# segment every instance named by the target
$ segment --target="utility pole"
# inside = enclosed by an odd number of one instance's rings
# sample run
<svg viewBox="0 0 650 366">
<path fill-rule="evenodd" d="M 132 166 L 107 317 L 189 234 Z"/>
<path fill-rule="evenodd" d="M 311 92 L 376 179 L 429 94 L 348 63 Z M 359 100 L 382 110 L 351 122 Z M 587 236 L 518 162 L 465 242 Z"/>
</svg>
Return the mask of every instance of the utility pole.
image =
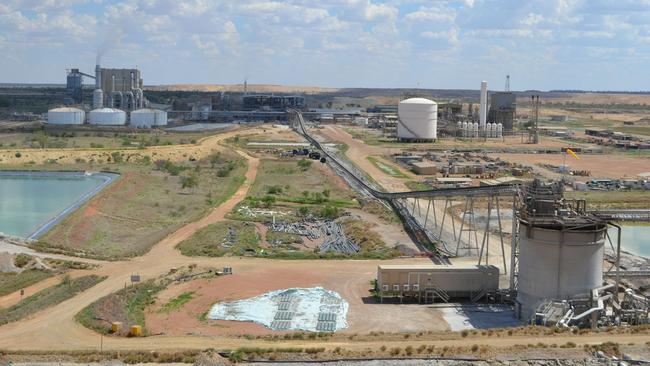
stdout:
<svg viewBox="0 0 650 366">
<path fill-rule="evenodd" d="M 510 92 L 510 75 L 508 74 L 507 76 L 506 74 L 505 91 L 506 92 Z"/>
</svg>

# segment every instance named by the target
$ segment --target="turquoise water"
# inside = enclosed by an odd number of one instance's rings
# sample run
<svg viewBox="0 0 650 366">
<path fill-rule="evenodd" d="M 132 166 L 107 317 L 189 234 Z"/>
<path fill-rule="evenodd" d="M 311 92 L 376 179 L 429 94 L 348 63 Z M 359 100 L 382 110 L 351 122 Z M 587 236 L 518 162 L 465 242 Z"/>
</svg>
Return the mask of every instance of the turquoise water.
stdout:
<svg viewBox="0 0 650 366">
<path fill-rule="evenodd" d="M 113 179 L 111 175 L 99 174 L 87 175 L 75 173 L 29 173 L 1 172 L 0 177 L 0 232 L 18 237 L 34 237 L 43 233 L 53 224 L 57 222 L 83 202 L 97 192 Z"/>
<path fill-rule="evenodd" d="M 621 246 L 622 249 L 631 253 L 649 258 L 650 258 L 650 226 L 644 226 L 622 225 Z M 614 240 L 616 236 L 615 232 L 613 233 L 609 232 L 613 240 Z"/>
</svg>

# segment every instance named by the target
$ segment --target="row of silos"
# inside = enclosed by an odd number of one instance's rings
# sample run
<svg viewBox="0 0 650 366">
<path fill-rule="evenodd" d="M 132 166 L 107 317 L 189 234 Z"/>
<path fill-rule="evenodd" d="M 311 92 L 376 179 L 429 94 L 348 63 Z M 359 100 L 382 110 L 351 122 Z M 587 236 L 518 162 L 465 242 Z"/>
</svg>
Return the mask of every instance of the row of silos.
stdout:
<svg viewBox="0 0 650 366">
<path fill-rule="evenodd" d="M 152 109 L 140 109 L 130 113 L 130 126 L 137 128 L 148 128 L 167 125 L 167 114 L 165 111 Z M 127 117 L 125 112 L 121 110 L 112 108 L 98 108 L 88 112 L 88 123 L 92 125 L 111 126 L 119 126 L 126 125 Z M 80 125 L 84 123 L 86 119 L 86 114 L 83 110 L 76 108 L 66 107 L 52 109 L 48 111 L 48 116 L 47 123 L 55 125 Z"/>
<path fill-rule="evenodd" d="M 481 137 L 492 138 L 503 138 L 503 125 L 500 123 L 486 123 L 484 132 L 481 130 L 479 123 L 466 122 L 462 122 L 458 121 L 457 126 L 458 136 L 466 138 L 477 138 Z"/>
</svg>

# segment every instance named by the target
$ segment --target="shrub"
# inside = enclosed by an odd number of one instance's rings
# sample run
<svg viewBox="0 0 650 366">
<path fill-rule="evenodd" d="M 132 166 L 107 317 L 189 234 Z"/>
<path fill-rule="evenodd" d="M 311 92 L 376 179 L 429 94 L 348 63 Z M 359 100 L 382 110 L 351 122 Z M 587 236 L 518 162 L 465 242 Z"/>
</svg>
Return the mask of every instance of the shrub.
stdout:
<svg viewBox="0 0 650 366">
<path fill-rule="evenodd" d="M 20 152 L 16 152 L 15 155 L 16 158 L 21 158 L 22 154 Z"/>
<path fill-rule="evenodd" d="M 303 171 L 304 171 L 308 170 L 311 166 L 313 161 L 305 159 L 302 159 L 297 162 L 298 167 Z"/>
</svg>

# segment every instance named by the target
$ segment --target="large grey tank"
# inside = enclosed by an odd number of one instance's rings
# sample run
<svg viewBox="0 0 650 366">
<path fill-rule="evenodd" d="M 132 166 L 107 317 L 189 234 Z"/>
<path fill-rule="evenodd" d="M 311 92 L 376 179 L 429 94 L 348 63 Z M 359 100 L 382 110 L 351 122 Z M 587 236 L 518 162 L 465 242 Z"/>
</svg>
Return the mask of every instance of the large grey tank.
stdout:
<svg viewBox="0 0 650 366">
<path fill-rule="evenodd" d="M 539 305 L 548 300 L 564 300 L 590 294 L 592 289 L 602 286 L 603 278 L 604 245 L 607 232 L 607 225 L 605 221 L 587 213 L 585 201 L 572 201 L 563 199 L 562 185 L 544 186 L 534 181 L 533 187 L 527 191 L 527 203 L 519 212 L 519 258 L 517 284 L 517 307 L 522 321 L 531 319 Z"/>
</svg>

